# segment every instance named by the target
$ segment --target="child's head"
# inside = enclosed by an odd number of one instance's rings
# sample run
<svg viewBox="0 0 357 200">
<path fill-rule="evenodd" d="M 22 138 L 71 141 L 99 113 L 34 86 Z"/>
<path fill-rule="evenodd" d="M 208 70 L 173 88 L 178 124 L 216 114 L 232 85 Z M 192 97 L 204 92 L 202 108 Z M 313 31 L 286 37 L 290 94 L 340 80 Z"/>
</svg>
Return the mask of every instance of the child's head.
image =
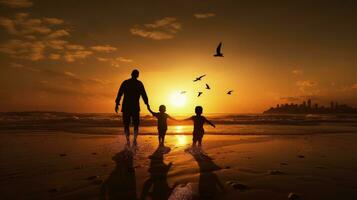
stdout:
<svg viewBox="0 0 357 200">
<path fill-rule="evenodd" d="M 196 105 L 195 110 L 196 115 L 201 115 L 203 111 L 203 110 L 202 106 L 197 106 Z"/>
<path fill-rule="evenodd" d="M 166 111 L 166 109 L 165 105 L 160 105 L 159 108 L 160 113 L 165 113 Z"/>
</svg>

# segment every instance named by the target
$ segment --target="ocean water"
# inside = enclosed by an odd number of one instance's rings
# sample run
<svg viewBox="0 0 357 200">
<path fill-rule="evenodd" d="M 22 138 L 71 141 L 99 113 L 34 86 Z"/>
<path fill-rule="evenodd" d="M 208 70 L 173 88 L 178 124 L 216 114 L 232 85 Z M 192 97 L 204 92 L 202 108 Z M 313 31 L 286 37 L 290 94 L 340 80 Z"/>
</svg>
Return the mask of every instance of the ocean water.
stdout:
<svg viewBox="0 0 357 200">
<path fill-rule="evenodd" d="M 357 115 L 313 115 L 309 114 L 289 115 L 245 114 L 211 114 L 205 116 L 210 120 L 216 124 L 216 128 L 205 126 L 206 134 L 243 135 L 288 135 L 311 134 L 346 133 L 357 133 Z M 77 133 L 100 134 L 115 134 L 122 133 L 122 124 L 120 115 L 108 113 L 75 113 L 53 112 L 9 112 L 5 113 L 0 113 L 0 132 L 18 132 L 22 133 L 31 132 L 66 132 Z M 169 121 L 168 134 L 191 134 L 192 130 L 192 122 L 181 122 Z M 156 119 L 149 115 L 142 114 L 141 121 L 140 134 L 156 134 Z M 187 118 L 190 115 L 185 116 L 173 116 L 179 119 Z"/>
</svg>

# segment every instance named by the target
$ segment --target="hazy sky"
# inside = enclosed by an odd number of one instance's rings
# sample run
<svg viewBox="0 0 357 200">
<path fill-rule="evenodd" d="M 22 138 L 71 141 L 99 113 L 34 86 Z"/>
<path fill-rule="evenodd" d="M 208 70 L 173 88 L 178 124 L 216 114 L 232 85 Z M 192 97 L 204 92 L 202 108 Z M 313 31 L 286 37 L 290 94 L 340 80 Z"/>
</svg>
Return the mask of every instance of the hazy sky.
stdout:
<svg viewBox="0 0 357 200">
<path fill-rule="evenodd" d="M 311 97 L 315 101 L 326 104 L 332 99 L 357 107 L 357 4 L 353 1 L 320 1 L 280 1 L 261 3 L 250 1 L 242 2 L 235 0 L 181 0 L 143 1 L 47 0 L 0 0 L 0 111 L 48 110 L 74 112 L 112 112 L 118 87 L 123 80 L 130 77 L 131 70 L 135 68 L 140 70 L 140 79 L 144 84 L 148 94 L 150 103 L 155 111 L 160 104 L 167 105 L 169 113 L 192 113 L 195 105 L 203 105 L 206 113 L 245 113 L 260 112 L 279 103 L 302 101 L 306 97 Z M 216 58 L 212 56 L 217 44 L 222 41 L 225 58 Z M 186 102 L 179 106 L 180 102 L 171 98 L 182 90 L 187 91 Z M 202 74 L 208 74 L 201 82 L 193 83 L 192 79 Z M 204 83 L 209 83 L 213 90 L 208 91 L 204 89 Z M 196 98 L 198 90 L 204 92 L 200 98 Z M 233 95 L 226 95 L 227 90 L 234 90 Z M 143 106 L 143 112 L 147 112 Z"/>
</svg>

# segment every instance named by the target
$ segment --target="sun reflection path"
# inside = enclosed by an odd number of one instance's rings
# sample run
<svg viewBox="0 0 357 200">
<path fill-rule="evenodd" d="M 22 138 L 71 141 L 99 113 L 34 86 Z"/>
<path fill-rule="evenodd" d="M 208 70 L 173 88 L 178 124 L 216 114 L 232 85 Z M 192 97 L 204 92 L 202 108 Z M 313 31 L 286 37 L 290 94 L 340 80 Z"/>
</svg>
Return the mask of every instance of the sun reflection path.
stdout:
<svg viewBox="0 0 357 200">
<path fill-rule="evenodd" d="M 176 140 L 176 144 L 180 146 L 183 146 L 187 144 L 188 142 L 188 136 L 182 135 L 175 135 Z"/>
<path fill-rule="evenodd" d="M 188 136 L 184 135 L 175 135 L 176 140 L 176 144 L 180 146 L 183 146 L 187 144 L 188 142 Z M 173 128 L 173 132 L 176 133 L 183 133 L 184 129 L 184 127 L 179 125 L 180 126 L 176 126 Z"/>
</svg>

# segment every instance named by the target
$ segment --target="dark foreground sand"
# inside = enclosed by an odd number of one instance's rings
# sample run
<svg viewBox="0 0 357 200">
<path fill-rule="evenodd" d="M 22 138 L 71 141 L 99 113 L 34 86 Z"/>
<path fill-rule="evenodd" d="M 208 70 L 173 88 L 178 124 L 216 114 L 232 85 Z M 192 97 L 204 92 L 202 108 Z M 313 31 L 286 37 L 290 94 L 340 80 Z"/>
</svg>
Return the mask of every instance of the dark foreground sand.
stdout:
<svg viewBox="0 0 357 200">
<path fill-rule="evenodd" d="M 0 134 L 0 199 L 126 199 L 130 198 L 145 199 L 241 199 L 270 199 L 274 200 L 288 199 L 288 194 L 292 192 L 299 195 L 303 199 L 357 199 L 357 134 L 340 134 L 293 136 L 224 136 L 205 135 L 203 152 L 184 151 L 190 146 L 191 136 L 167 136 L 166 145 L 172 150 L 164 149 L 157 149 L 157 138 L 153 136 L 140 136 L 138 148 L 125 149 L 123 136 L 98 136 L 79 134 L 58 133 L 38 134 L 25 133 L 27 134 Z"/>
</svg>

